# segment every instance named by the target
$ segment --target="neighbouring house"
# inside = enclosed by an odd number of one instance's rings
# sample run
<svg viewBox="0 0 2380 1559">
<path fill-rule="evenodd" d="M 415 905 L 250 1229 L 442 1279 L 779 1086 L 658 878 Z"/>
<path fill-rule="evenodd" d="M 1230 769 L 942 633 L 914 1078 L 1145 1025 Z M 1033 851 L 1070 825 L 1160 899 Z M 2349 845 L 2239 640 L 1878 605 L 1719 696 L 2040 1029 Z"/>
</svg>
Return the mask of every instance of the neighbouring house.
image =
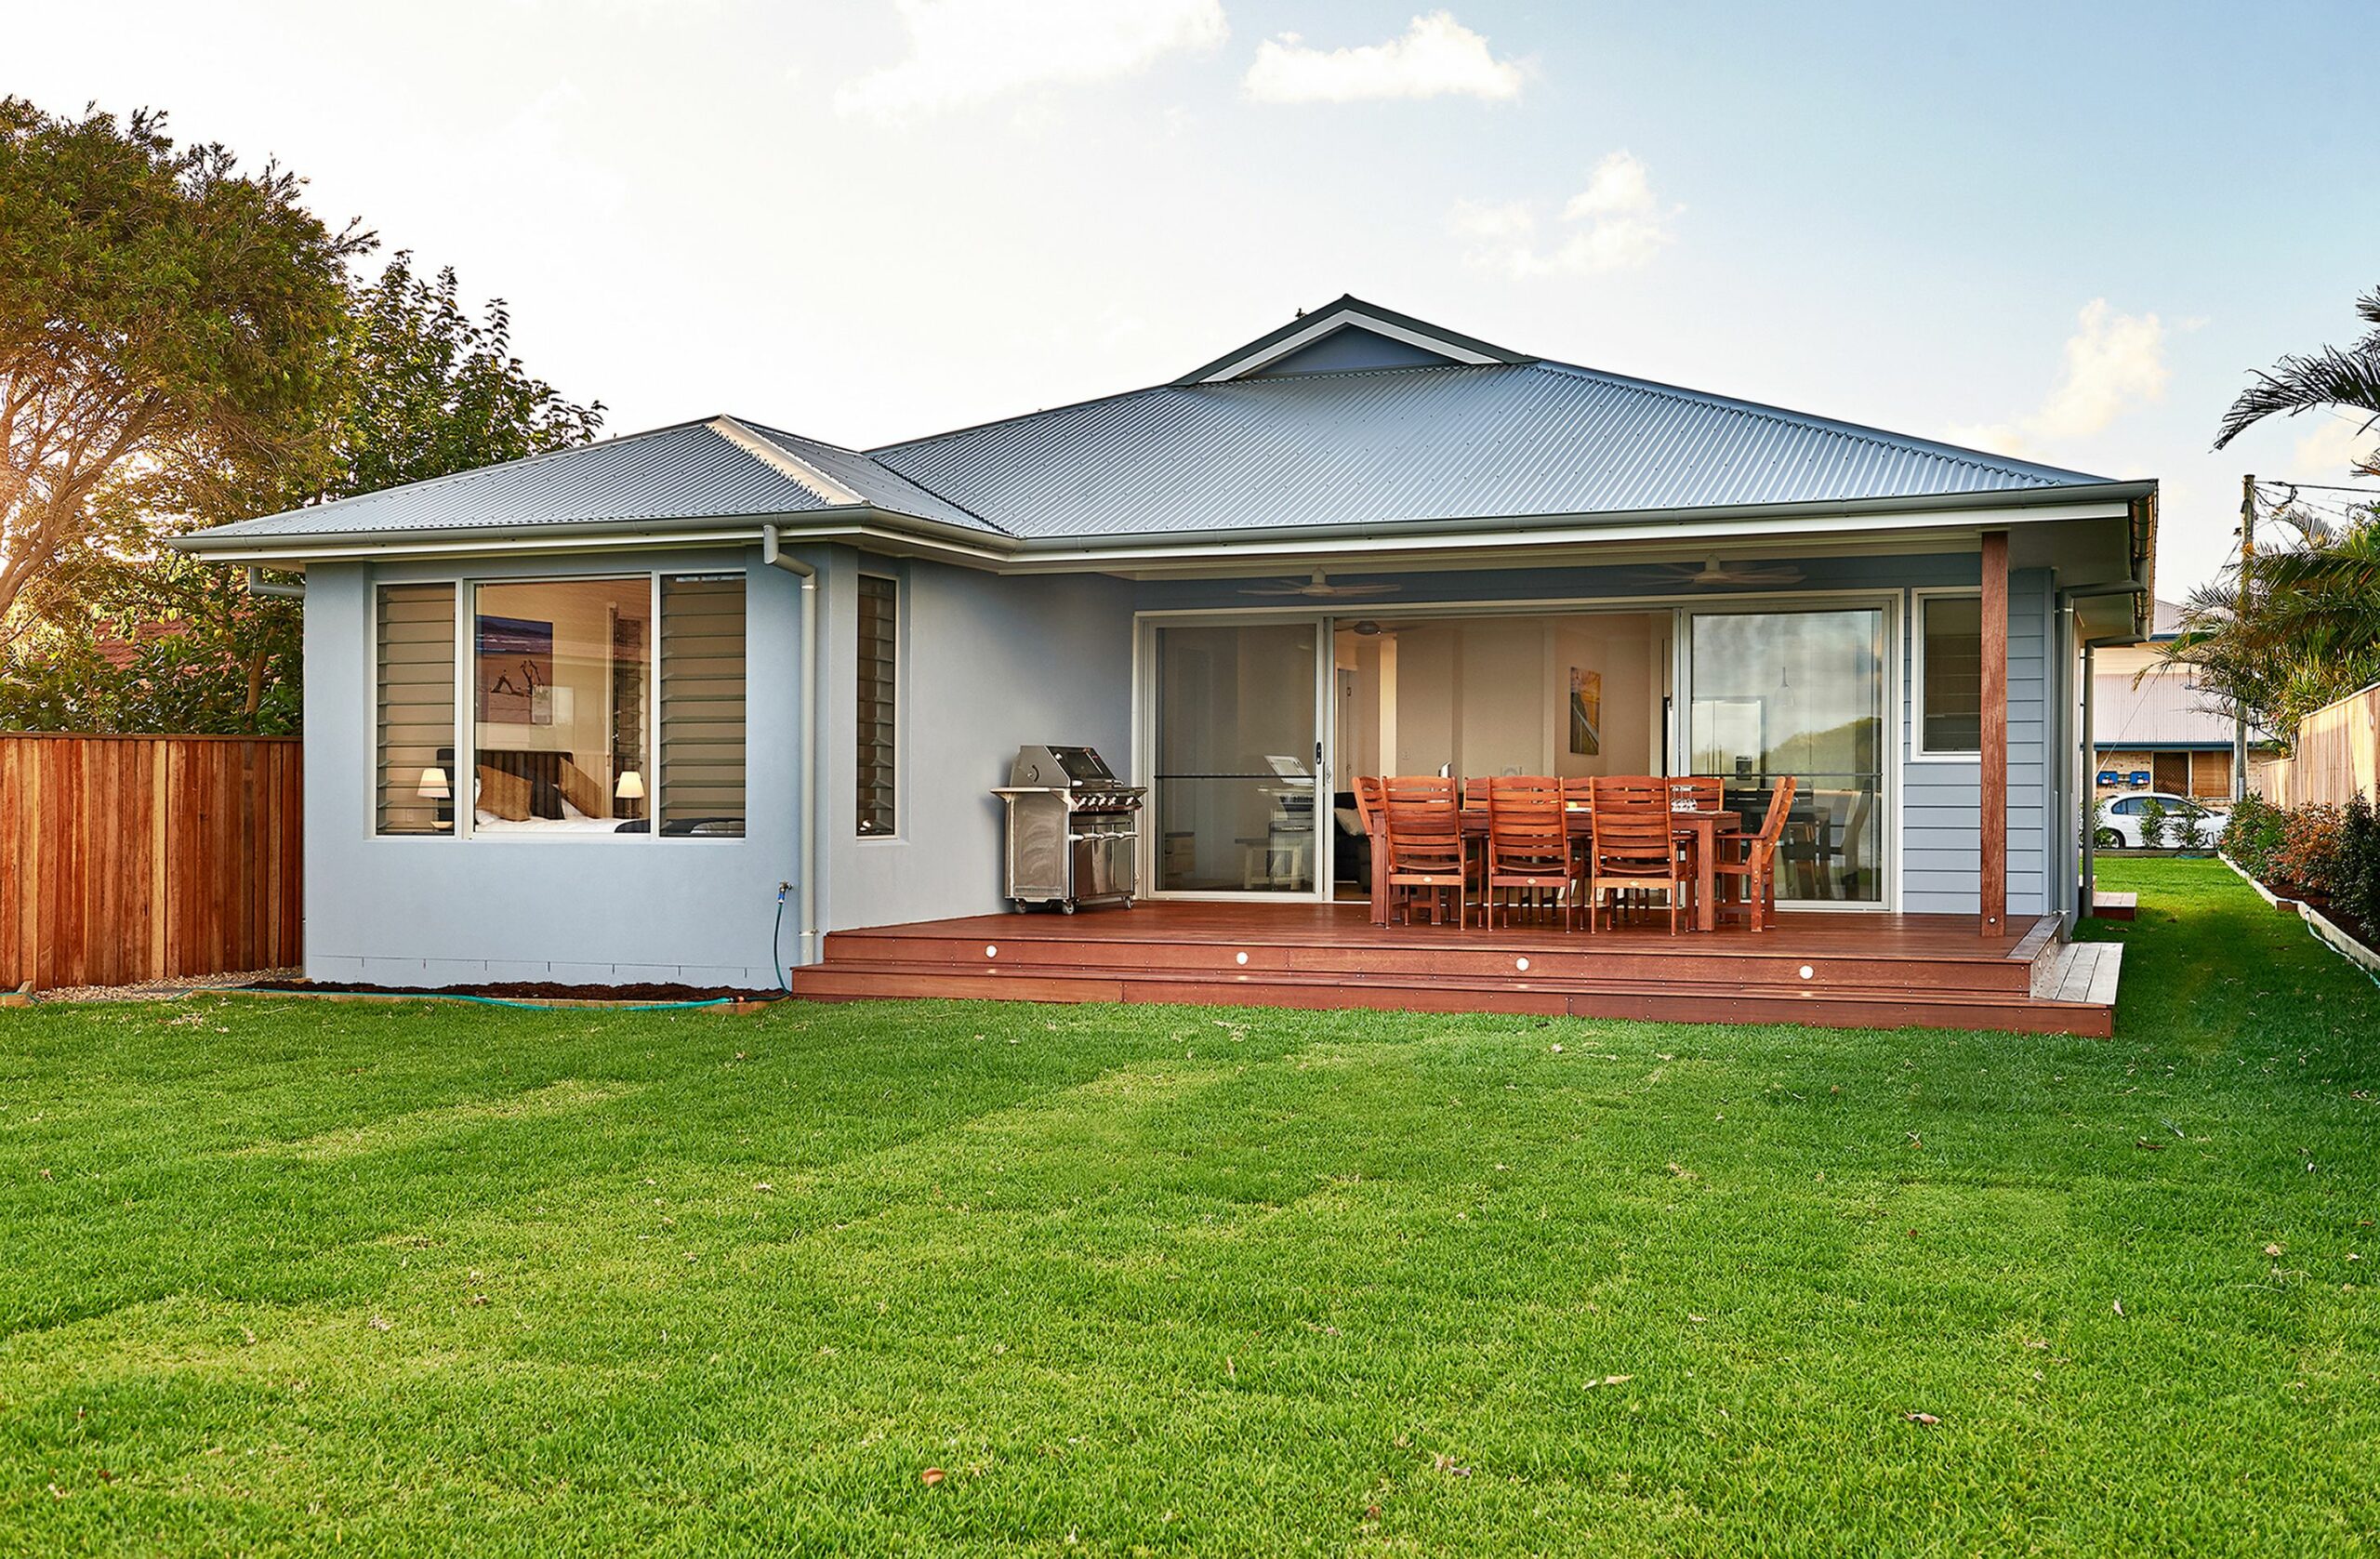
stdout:
<svg viewBox="0 0 2380 1559">
<path fill-rule="evenodd" d="M 1713 1005 L 1721 981 L 1842 1000 L 1846 1021 L 1951 1021 L 1884 980 L 1905 952 L 1911 986 L 2054 987 L 2077 886 L 2083 644 L 2147 630 L 2157 489 L 1542 359 L 1345 297 L 1158 386 L 864 451 L 723 416 L 200 533 L 178 543 L 198 556 L 305 574 L 308 972 L 403 985 L 536 979 L 774 986 L 782 960 L 818 995 L 976 992 L 1061 933 L 1129 941 L 1017 994 L 1199 996 L 1187 984 L 1131 984 L 1155 968 L 1285 971 L 1222 997 L 1758 1016 L 1757 1002 Z M 1325 942 L 1363 942 L 1361 849 L 1342 825 L 1354 774 L 1706 773 L 1754 818 L 1778 776 L 1799 780 L 1781 931 L 1662 938 L 1666 957 L 1738 959 L 1664 979 L 1642 963 L 1602 997 L 1547 982 L 1621 977 L 1576 950 L 1479 962 L 1474 987 L 1323 957 Z M 1148 795 L 1135 835 L 1142 909 L 970 921 L 1003 910 L 999 802 L 1013 754 L 1026 743 L 1088 744 Z M 953 984 L 866 930 L 922 923 L 948 928 L 932 956 L 972 961 Z"/>
<path fill-rule="evenodd" d="M 2235 723 L 2199 685 L 2190 667 L 2166 662 L 2162 650 L 2182 633 L 2182 608 L 2174 602 L 2155 601 L 2150 632 L 2139 644 L 2101 647 L 2094 651 L 2092 684 L 2094 753 L 2092 766 L 2096 794 L 2108 799 L 2131 791 L 2152 790 L 2203 799 L 2228 799 L 2234 794 Z M 2250 761 L 2259 762 L 2275 749 L 2262 732 L 2251 729 Z"/>
</svg>

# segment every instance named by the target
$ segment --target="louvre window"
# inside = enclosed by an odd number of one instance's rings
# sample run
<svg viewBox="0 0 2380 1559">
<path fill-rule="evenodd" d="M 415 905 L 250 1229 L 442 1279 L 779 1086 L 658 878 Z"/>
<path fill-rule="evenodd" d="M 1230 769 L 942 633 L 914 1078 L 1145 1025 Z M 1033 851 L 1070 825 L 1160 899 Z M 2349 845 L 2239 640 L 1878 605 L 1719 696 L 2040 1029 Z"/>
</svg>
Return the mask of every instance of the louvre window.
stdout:
<svg viewBox="0 0 2380 1559">
<path fill-rule="evenodd" d="M 746 588 L 741 575 L 671 575 L 663 578 L 660 676 L 660 816 L 663 833 L 734 838 L 744 833 L 746 812 Z"/>
<path fill-rule="evenodd" d="M 895 766 L 898 612 L 894 580 L 865 575 L 859 580 L 858 649 L 857 830 L 861 836 L 890 835 L 895 831 L 896 770 Z"/>
<path fill-rule="evenodd" d="M 377 755 L 376 828 L 381 835 L 451 835 L 454 830 L 456 712 L 456 587 L 450 584 L 381 586 L 377 600 Z"/>
<path fill-rule="evenodd" d="M 1923 597 L 1920 601 L 1922 681 L 1919 723 L 1922 752 L 1931 755 L 1967 755 L 1980 752 L 1981 715 L 1981 608 L 1979 600 L 1969 597 Z"/>
</svg>

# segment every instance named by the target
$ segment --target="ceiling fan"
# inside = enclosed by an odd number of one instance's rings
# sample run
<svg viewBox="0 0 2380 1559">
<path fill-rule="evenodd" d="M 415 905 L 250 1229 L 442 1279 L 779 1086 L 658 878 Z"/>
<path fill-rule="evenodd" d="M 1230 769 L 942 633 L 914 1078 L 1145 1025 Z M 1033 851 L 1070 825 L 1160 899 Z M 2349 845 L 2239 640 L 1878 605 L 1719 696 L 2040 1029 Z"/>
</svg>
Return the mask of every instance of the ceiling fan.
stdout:
<svg viewBox="0 0 2380 1559">
<path fill-rule="evenodd" d="M 1675 585 L 1698 588 L 1800 583 L 1805 576 L 1800 569 L 1789 563 L 1755 563 L 1707 558 L 1699 567 L 1685 563 L 1655 565 L 1639 573 L 1646 582 Z"/>
<path fill-rule="evenodd" d="M 1401 587 L 1392 583 L 1332 584 L 1322 568 L 1316 567 L 1306 580 L 1283 580 L 1244 588 L 1243 593 L 1271 596 L 1289 596 L 1312 599 L 1353 599 L 1394 593 Z"/>
</svg>

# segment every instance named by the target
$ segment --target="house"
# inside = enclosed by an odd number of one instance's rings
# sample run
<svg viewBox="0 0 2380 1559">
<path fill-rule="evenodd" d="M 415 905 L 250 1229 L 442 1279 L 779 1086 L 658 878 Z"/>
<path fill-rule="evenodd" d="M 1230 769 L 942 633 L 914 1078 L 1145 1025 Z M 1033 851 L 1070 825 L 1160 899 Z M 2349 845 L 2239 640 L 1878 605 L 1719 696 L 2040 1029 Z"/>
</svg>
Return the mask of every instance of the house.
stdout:
<svg viewBox="0 0 2380 1559">
<path fill-rule="evenodd" d="M 1404 1001 L 1364 972 L 1284 951 L 1364 924 L 1338 807 L 1284 805 L 1284 790 L 1342 795 L 1357 773 L 1713 773 L 1751 810 L 1778 775 L 1798 775 L 1802 821 L 1783 894 L 1831 952 L 1738 935 L 1676 938 L 1676 956 L 1739 959 L 1699 971 L 1697 988 L 1773 975 L 1805 996 L 1838 980 L 1879 1022 L 1902 1010 L 1874 978 L 1892 938 L 1946 950 L 1911 980 L 2055 985 L 2078 879 L 2080 646 L 2147 628 L 2156 483 L 2114 481 L 1544 359 L 1345 297 L 1157 386 L 861 452 L 724 415 L 197 534 L 178 543 L 196 555 L 306 576 L 308 971 L 317 978 L 406 984 L 545 980 L 775 986 L 783 964 L 851 963 L 817 995 L 973 989 L 886 968 L 866 928 L 939 924 L 986 980 L 1015 969 L 967 918 L 1002 911 L 1000 786 L 1020 744 L 1088 744 L 1148 792 L 1136 839 L 1142 910 L 1009 918 L 1020 958 L 1057 932 L 1140 939 L 1107 960 L 1127 974 L 1224 958 L 1317 970 L 1305 998 Z M 1605 1011 L 1544 984 L 1551 954 L 1493 1004 Z M 1658 1011 L 1676 985 L 1633 963 L 1628 1011 Z M 1076 996 L 1120 988 L 1105 977 L 1036 987 Z"/>
<path fill-rule="evenodd" d="M 2191 667 L 2167 662 L 2162 650 L 2181 634 L 2183 609 L 2173 601 L 2155 601 L 2150 633 L 2140 644 L 2101 647 L 2093 654 L 2093 777 L 2096 795 L 2109 799 L 2129 791 L 2152 789 L 2206 799 L 2233 797 L 2235 723 L 2198 684 Z M 2269 740 L 2260 732 L 2251 731 L 2251 759 L 2272 748 Z"/>
</svg>

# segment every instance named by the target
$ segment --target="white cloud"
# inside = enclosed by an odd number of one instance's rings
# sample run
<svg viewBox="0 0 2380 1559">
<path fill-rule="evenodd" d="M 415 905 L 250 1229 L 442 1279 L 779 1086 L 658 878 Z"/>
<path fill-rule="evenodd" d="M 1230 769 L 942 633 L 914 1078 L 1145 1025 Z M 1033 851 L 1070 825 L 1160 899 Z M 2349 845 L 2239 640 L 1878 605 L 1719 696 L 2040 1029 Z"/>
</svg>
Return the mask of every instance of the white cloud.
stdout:
<svg viewBox="0 0 2380 1559">
<path fill-rule="evenodd" d="M 1327 50 L 1309 46 L 1294 33 L 1263 41 L 1242 84 L 1247 96 L 1257 101 L 1293 104 L 1465 95 L 1489 99 L 1510 99 L 1522 92 L 1525 73 L 1514 61 L 1495 59 L 1487 38 L 1462 26 L 1448 10 L 1413 17 L 1405 33 L 1385 43 Z"/>
<path fill-rule="evenodd" d="M 2014 456 L 2028 456 L 2047 445 L 2085 438 L 2101 431 L 2135 404 L 2162 400 L 2170 375 L 2163 350 L 2167 331 L 2156 314 L 2117 315 L 2104 297 L 2087 303 L 2078 314 L 2077 330 L 2065 343 L 2061 377 L 2037 409 L 2012 421 L 1952 429 L 1951 442 Z"/>
<path fill-rule="evenodd" d="M 1517 277 L 1605 273 L 1643 268 L 1675 239 L 1672 225 L 1684 206 L 1664 206 L 1654 192 L 1647 167 L 1631 152 L 1620 151 L 1607 154 L 1592 173 L 1586 187 L 1565 204 L 1560 214 L 1561 227 L 1540 246 L 1538 210 L 1527 201 L 1491 205 L 1460 202 L 1449 216 L 1449 229 L 1473 244 L 1466 257 L 1473 265 Z"/>
<path fill-rule="evenodd" d="M 2364 416 L 2349 414 L 2339 414 L 2320 418 L 2312 429 L 2294 442 L 2294 467 L 2308 480 L 2338 481 L 2360 470 L 2380 467 L 2380 428 L 2367 428 Z"/>
<path fill-rule="evenodd" d="M 894 7 L 910 42 L 909 57 L 843 85 L 832 97 L 836 112 L 897 120 L 976 104 L 1019 90 L 1046 86 L 1090 84 L 1137 73 L 1170 53 L 1208 51 L 1222 46 L 1229 33 L 1220 0 L 894 0 Z"/>
</svg>

